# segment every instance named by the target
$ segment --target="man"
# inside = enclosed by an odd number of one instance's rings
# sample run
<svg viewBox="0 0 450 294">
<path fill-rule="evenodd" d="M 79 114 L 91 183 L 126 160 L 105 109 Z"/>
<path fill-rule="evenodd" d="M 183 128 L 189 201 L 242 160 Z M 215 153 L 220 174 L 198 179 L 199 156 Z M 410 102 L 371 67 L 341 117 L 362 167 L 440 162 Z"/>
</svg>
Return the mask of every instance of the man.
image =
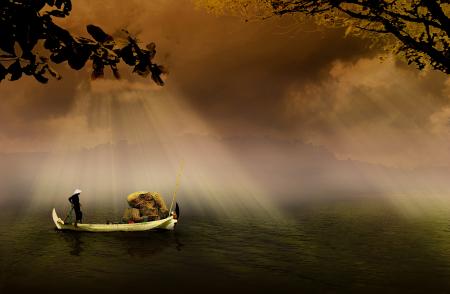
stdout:
<svg viewBox="0 0 450 294">
<path fill-rule="evenodd" d="M 72 204 L 72 208 L 73 208 L 75 212 L 76 218 L 74 226 L 77 227 L 77 223 L 79 222 L 82 223 L 82 213 L 80 207 L 79 196 L 82 191 L 78 189 L 76 189 L 71 197 L 69 197 L 68 201 Z"/>
</svg>

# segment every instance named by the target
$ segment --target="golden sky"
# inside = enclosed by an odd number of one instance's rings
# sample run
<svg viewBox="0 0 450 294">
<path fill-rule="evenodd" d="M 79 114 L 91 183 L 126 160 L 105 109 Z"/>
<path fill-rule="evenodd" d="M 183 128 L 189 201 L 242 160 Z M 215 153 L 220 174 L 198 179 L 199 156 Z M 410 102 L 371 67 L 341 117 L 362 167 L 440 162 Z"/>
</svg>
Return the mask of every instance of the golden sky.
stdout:
<svg viewBox="0 0 450 294">
<path fill-rule="evenodd" d="M 140 134 L 130 135 L 150 121 L 154 121 L 145 136 L 152 137 L 154 131 L 175 137 L 188 134 L 213 136 L 217 138 L 270 138 L 284 140 L 296 140 L 325 148 L 340 159 L 351 159 L 390 166 L 405 167 L 430 166 L 450 166 L 449 147 L 450 79 L 440 72 L 420 72 L 392 58 L 380 63 L 378 50 L 370 49 L 369 41 L 346 37 L 341 30 L 318 30 L 313 24 L 301 23 L 290 17 L 276 18 L 263 21 L 246 22 L 236 17 L 210 15 L 187 0 L 148 1 L 128 0 L 94 1 L 80 0 L 75 2 L 72 16 L 60 23 L 76 34 L 85 35 L 84 25 L 92 23 L 100 26 L 112 34 L 125 27 L 144 42 L 153 41 L 157 44 L 157 61 L 167 66 L 170 72 L 166 86 L 159 88 L 146 79 L 129 74 L 130 68 L 122 68 L 123 81 L 113 81 L 109 75 L 102 81 L 89 81 L 89 68 L 77 72 L 58 67 L 64 78 L 42 86 L 28 77 L 15 82 L 2 82 L 0 86 L 2 105 L 0 109 L 0 152 L 51 151 L 61 144 L 78 147 L 89 147 L 125 139 L 132 142 Z M 147 107 L 147 114 L 140 112 Z"/>
</svg>

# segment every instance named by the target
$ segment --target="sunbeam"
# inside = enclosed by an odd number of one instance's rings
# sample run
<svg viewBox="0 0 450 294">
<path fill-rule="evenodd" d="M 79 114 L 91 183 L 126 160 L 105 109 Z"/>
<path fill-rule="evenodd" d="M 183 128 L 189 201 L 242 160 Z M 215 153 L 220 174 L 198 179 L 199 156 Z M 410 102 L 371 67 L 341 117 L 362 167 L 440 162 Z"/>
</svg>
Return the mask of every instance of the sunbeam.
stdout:
<svg viewBox="0 0 450 294">
<path fill-rule="evenodd" d="M 80 92 L 79 102 L 66 121 L 59 125 L 59 136 L 55 139 L 53 151 L 49 153 L 35 180 L 32 206 L 53 203 L 60 206 L 66 204 L 65 200 L 74 188 L 82 188 L 85 209 L 89 209 L 89 205 L 102 206 L 113 206 L 116 213 L 125 206 L 125 195 L 134 191 L 146 190 L 162 192 L 165 198 L 169 203 L 178 166 L 182 160 L 186 162 L 178 198 L 183 206 L 196 212 L 226 215 L 263 213 L 271 217 L 277 217 L 279 213 L 275 205 L 227 149 L 225 145 L 207 140 L 197 141 L 203 137 L 214 136 L 214 131 L 193 112 L 186 103 L 158 92 L 138 89 L 125 91 L 119 87 L 111 90 L 103 90 L 112 85 L 110 81 L 97 81 L 92 84 L 92 93 Z M 192 130 L 201 130 L 202 136 L 191 136 Z"/>
</svg>

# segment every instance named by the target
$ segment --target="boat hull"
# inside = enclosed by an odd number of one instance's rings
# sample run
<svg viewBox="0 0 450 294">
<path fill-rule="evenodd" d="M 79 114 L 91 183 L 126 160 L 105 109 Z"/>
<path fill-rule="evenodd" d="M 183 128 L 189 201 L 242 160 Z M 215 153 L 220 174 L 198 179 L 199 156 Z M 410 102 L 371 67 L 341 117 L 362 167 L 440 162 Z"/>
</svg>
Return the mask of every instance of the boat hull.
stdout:
<svg viewBox="0 0 450 294">
<path fill-rule="evenodd" d="M 131 232 L 146 231 L 154 229 L 174 230 L 177 220 L 170 216 L 167 218 L 160 220 L 147 222 L 127 224 L 85 224 L 79 223 L 76 227 L 72 224 L 67 224 L 60 218 L 58 216 L 55 209 L 53 209 L 52 214 L 52 218 L 58 231 L 59 230 L 84 231 L 89 232 Z"/>
</svg>

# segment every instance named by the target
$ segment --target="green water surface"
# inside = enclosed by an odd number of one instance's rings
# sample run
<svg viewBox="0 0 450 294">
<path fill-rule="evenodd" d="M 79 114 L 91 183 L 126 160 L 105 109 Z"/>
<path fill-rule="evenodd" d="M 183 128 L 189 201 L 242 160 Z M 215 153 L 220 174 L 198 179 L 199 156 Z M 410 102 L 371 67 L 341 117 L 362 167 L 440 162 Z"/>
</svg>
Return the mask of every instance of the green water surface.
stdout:
<svg viewBox="0 0 450 294">
<path fill-rule="evenodd" d="M 443 209 L 410 216 L 403 214 L 390 204 L 382 201 L 349 200 L 315 203 L 303 203 L 285 210 L 281 219 L 274 220 L 267 217 L 239 216 L 228 218 L 200 216 L 186 211 L 174 232 L 110 233 L 103 234 L 63 232 L 54 230 L 49 211 L 37 211 L 24 214 L 5 211 L 0 218 L 0 293 L 48 291 L 52 293 L 156 293 L 351 293 L 450 293 L 450 231 L 448 210 Z"/>
</svg>

